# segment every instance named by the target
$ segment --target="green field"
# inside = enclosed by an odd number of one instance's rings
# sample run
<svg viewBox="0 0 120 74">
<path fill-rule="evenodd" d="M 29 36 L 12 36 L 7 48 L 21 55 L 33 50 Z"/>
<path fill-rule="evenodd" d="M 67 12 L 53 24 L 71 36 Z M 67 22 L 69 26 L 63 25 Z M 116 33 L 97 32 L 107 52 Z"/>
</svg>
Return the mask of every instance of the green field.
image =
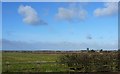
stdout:
<svg viewBox="0 0 120 74">
<path fill-rule="evenodd" d="M 66 72 L 71 71 L 70 68 L 75 66 L 80 67 L 81 65 L 86 66 L 87 62 L 89 61 L 92 63 L 88 64 L 91 70 L 89 71 L 94 72 L 98 71 L 95 69 L 99 68 L 97 69 L 105 68 L 101 66 L 104 65 L 102 64 L 107 65 L 108 69 L 110 69 L 110 71 L 115 72 L 117 71 L 117 64 L 118 66 L 117 61 L 118 61 L 117 58 L 117 53 L 112 52 L 110 53 L 99 53 L 95 52 L 91 53 L 79 53 L 79 56 L 75 56 L 79 58 L 79 61 L 76 62 L 76 58 L 72 55 L 66 57 L 70 57 L 68 58 L 62 58 L 65 60 L 60 60 L 61 55 L 62 56 L 64 57 L 65 54 L 57 54 L 53 53 L 49 54 L 43 53 L 36 53 L 24 52 L 26 53 L 20 52 L 3 52 L 2 55 L 2 72 Z M 83 69 L 78 72 L 86 72 L 86 67 L 83 68 Z M 60 63 L 57 61 L 67 61 L 67 64 L 66 62 L 64 63 Z M 69 66 L 68 62 L 69 63 L 72 65 Z M 87 57 L 87 59 L 83 59 L 85 58 Z M 94 62 L 96 61 L 97 63 Z M 72 59 L 72 63 L 71 62 Z M 74 71 L 73 69 L 72 71 Z M 89 57 L 91 58 L 88 58 Z M 97 64 L 99 65 L 96 65 Z"/>
<path fill-rule="evenodd" d="M 65 67 L 67 66 L 57 64 L 56 62 L 57 58 L 62 54 L 46 54 L 42 53 L 44 54 L 31 53 L 27 53 L 13 52 L 7 52 L 3 53 L 2 63 L 3 65 L 3 72 L 8 72 L 6 71 L 13 72 L 54 72 L 52 71 L 56 72 L 60 71 L 64 71 L 66 69 Z"/>
</svg>

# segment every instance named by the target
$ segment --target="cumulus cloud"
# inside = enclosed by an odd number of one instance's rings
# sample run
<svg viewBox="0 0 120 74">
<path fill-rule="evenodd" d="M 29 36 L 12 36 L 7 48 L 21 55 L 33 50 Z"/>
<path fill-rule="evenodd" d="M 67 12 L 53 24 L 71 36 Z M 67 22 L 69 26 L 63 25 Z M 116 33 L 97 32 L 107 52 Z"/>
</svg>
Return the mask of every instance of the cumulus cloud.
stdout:
<svg viewBox="0 0 120 74">
<path fill-rule="evenodd" d="M 60 20 L 71 21 L 80 20 L 84 20 L 87 16 L 87 11 L 82 8 L 78 7 L 74 4 L 75 5 L 71 7 L 70 5 L 68 8 L 66 8 L 62 7 L 58 8 L 58 13 L 55 15 L 56 19 Z"/>
<path fill-rule="evenodd" d="M 24 23 L 32 25 L 44 25 L 48 23 L 45 22 L 41 19 L 40 18 L 38 15 L 38 14 L 35 9 L 30 6 L 26 6 L 20 5 L 18 9 L 18 13 L 22 15 L 24 17 L 23 20 Z"/>
<path fill-rule="evenodd" d="M 99 17 L 100 16 L 108 16 L 116 14 L 118 11 L 118 3 L 116 2 L 106 2 L 108 3 L 104 3 L 104 7 L 102 8 L 98 8 L 94 11 L 94 15 Z"/>
</svg>

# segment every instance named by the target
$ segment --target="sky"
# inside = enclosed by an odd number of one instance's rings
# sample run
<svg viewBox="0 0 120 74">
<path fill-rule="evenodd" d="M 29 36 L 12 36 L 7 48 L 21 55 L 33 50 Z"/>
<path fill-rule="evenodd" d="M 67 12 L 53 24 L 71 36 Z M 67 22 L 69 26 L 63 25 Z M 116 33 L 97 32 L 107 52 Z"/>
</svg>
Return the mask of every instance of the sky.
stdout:
<svg viewBox="0 0 120 74">
<path fill-rule="evenodd" d="M 0 39 L 2 42 L 2 49 L 5 50 L 79 50 L 88 48 L 93 49 L 117 49 L 118 41 L 118 4 L 114 2 L 109 3 L 107 2 L 76 2 L 78 3 L 72 2 L 8 2 L 3 2 L 2 5 L 2 38 Z"/>
</svg>

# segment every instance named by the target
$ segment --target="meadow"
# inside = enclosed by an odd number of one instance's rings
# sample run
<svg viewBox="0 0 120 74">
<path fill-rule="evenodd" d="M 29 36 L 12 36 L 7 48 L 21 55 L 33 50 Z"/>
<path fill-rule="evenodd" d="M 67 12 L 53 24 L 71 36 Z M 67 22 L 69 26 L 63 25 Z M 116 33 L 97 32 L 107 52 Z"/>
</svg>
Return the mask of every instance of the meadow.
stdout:
<svg viewBox="0 0 120 74">
<path fill-rule="evenodd" d="M 56 63 L 56 61 L 58 57 L 59 56 L 62 54 L 49 54 L 39 53 L 41 54 L 35 53 L 28 53 L 12 52 L 4 52 L 2 55 L 2 71 L 5 72 L 53 72 L 64 71 L 66 69 L 64 65 L 60 65 Z"/>
<path fill-rule="evenodd" d="M 63 53 L 40 53 L 24 52 L 3 52 L 2 55 L 2 72 L 70 72 L 68 71 L 77 72 L 96 72 L 100 71 L 101 72 L 105 71 L 116 72 L 118 71 L 118 56 L 117 52 L 89 52 L 71 53 L 67 54 Z"/>
</svg>

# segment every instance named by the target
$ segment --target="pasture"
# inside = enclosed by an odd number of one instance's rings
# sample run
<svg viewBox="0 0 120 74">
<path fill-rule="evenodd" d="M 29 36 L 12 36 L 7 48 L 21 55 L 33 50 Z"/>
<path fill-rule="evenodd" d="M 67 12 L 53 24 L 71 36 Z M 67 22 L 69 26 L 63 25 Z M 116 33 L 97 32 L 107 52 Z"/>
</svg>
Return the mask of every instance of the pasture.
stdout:
<svg viewBox="0 0 120 74">
<path fill-rule="evenodd" d="M 99 69 L 104 69 L 102 70 L 103 72 L 105 67 L 105 69 L 110 69 L 108 70 L 114 72 L 118 71 L 118 60 L 117 56 L 118 56 L 117 52 L 108 52 L 110 53 L 106 52 L 101 53 L 95 52 L 88 52 L 82 53 L 82 52 L 74 54 L 65 54 L 61 53 L 57 54 L 53 53 L 40 53 L 24 52 L 3 52 L 2 55 L 2 72 L 67 72 L 71 71 L 74 72 L 78 71 L 79 72 L 97 72 Z M 80 70 L 76 70 L 74 69 L 79 69 L 80 67 Z M 90 62 L 88 65 L 88 61 L 90 61 Z M 70 69 L 73 68 L 73 70 Z"/>
<path fill-rule="evenodd" d="M 5 72 L 51 72 L 55 71 L 53 72 L 63 71 L 65 70 L 65 66 L 64 65 L 60 65 L 56 63 L 56 61 L 58 57 L 59 56 L 62 54 L 49 54 L 39 53 L 41 54 L 37 53 L 31 53 L 27 52 L 29 53 L 25 52 L 27 53 L 13 52 L 5 52 L 1 55 L 3 56 L 2 59 L 2 71 Z"/>
</svg>

